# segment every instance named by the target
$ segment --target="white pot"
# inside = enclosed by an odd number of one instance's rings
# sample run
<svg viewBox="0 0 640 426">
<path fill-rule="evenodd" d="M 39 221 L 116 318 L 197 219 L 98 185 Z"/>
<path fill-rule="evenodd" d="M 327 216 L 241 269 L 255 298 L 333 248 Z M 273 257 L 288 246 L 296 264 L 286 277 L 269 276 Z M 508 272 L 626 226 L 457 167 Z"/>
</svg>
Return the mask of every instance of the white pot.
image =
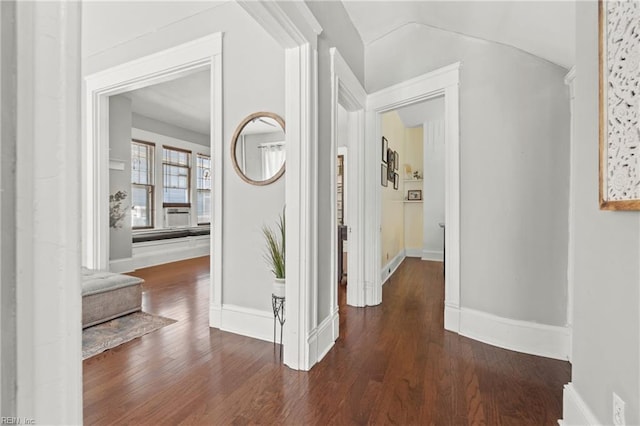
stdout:
<svg viewBox="0 0 640 426">
<path fill-rule="evenodd" d="M 275 278 L 273 284 L 272 294 L 277 297 L 285 297 L 285 279 L 281 279 Z"/>
</svg>

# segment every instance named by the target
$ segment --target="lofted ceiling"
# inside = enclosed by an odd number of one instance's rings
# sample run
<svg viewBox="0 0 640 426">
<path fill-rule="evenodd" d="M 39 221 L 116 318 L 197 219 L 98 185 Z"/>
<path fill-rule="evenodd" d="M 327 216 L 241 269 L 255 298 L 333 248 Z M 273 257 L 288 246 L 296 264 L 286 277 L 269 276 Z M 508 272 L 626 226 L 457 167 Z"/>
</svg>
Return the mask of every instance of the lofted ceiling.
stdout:
<svg viewBox="0 0 640 426">
<path fill-rule="evenodd" d="M 569 69 L 574 63 L 575 5 L 574 1 L 429 1 L 425 0 L 411 1 L 375 1 L 341 0 L 366 47 L 405 25 L 418 24 L 512 46 Z M 199 72 L 174 80 L 130 92 L 124 95 L 132 99 L 132 112 L 157 120 L 203 134 L 209 134 L 209 94 L 210 90 L 209 71 Z M 403 118 L 411 125 L 417 125 L 410 117 L 414 111 L 404 111 Z M 204 6 L 196 2 L 191 5 L 198 10 Z"/>
<path fill-rule="evenodd" d="M 575 2 L 559 0 L 553 1 L 411 1 L 368 1 L 342 0 L 345 8 L 361 37 L 365 47 L 388 34 L 408 24 L 418 24 L 453 32 L 476 38 L 512 46 L 566 68 L 573 66 L 575 59 Z"/>
<path fill-rule="evenodd" d="M 210 72 L 207 70 L 198 72 L 173 80 L 132 91 L 125 94 L 132 102 L 132 112 L 179 127 L 203 134 L 208 136 L 210 127 Z"/>
</svg>

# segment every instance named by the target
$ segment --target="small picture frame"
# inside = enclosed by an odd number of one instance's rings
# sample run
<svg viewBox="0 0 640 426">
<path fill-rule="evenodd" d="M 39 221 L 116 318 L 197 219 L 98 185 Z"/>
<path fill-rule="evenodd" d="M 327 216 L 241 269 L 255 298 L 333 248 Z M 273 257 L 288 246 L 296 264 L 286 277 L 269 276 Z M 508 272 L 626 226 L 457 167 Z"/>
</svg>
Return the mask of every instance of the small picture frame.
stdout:
<svg viewBox="0 0 640 426">
<path fill-rule="evenodd" d="M 382 161 L 385 163 L 389 162 L 388 161 L 388 141 L 383 135 L 382 138 Z"/>
<path fill-rule="evenodd" d="M 381 184 L 383 187 L 387 187 L 388 185 L 388 169 L 387 165 L 383 164 L 381 164 Z"/>
<path fill-rule="evenodd" d="M 394 175 L 393 166 L 392 164 L 388 164 L 387 177 L 388 180 L 393 182 L 394 180 Z"/>
<path fill-rule="evenodd" d="M 422 200 L 422 190 L 408 190 L 407 196 L 407 200 L 412 201 L 417 201 Z"/>
<path fill-rule="evenodd" d="M 399 166 L 399 155 L 397 151 L 394 151 L 394 157 L 393 155 L 394 161 L 394 170 L 398 170 Z"/>
<path fill-rule="evenodd" d="M 394 177 L 393 181 L 394 183 L 393 188 L 395 189 L 393 190 L 398 190 L 399 184 L 399 174 L 397 173 L 393 173 Z"/>
</svg>

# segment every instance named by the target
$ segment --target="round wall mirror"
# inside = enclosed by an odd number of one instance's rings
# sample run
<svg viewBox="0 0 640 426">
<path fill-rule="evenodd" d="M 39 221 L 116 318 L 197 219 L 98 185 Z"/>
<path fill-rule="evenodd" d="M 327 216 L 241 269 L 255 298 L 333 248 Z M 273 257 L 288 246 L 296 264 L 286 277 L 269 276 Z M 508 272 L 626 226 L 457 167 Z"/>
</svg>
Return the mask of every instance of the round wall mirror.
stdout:
<svg viewBox="0 0 640 426">
<path fill-rule="evenodd" d="M 231 150 L 232 161 L 236 171 L 243 180 L 253 185 L 266 185 L 278 180 L 285 172 L 285 121 L 276 114 L 268 112 L 257 112 L 246 117 L 238 126 L 233 136 Z"/>
</svg>

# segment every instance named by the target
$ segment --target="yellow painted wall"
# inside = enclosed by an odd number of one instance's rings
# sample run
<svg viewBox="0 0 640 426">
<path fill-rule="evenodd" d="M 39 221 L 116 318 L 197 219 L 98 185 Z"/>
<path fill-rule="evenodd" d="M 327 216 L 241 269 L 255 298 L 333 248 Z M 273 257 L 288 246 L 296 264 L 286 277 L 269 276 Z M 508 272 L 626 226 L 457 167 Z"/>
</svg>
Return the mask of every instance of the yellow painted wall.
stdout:
<svg viewBox="0 0 640 426">
<path fill-rule="evenodd" d="M 389 148 L 398 152 L 400 160 L 400 168 L 396 171 L 400 174 L 398 190 L 394 190 L 392 181 L 389 181 L 387 187 L 382 187 L 382 203 L 381 223 L 382 227 L 381 246 L 381 265 L 385 265 L 389 262 L 400 252 L 404 249 L 404 183 L 402 177 L 402 165 L 405 157 L 404 148 L 405 128 L 396 111 L 392 111 L 382 115 L 382 135 L 388 140 Z"/>
</svg>

